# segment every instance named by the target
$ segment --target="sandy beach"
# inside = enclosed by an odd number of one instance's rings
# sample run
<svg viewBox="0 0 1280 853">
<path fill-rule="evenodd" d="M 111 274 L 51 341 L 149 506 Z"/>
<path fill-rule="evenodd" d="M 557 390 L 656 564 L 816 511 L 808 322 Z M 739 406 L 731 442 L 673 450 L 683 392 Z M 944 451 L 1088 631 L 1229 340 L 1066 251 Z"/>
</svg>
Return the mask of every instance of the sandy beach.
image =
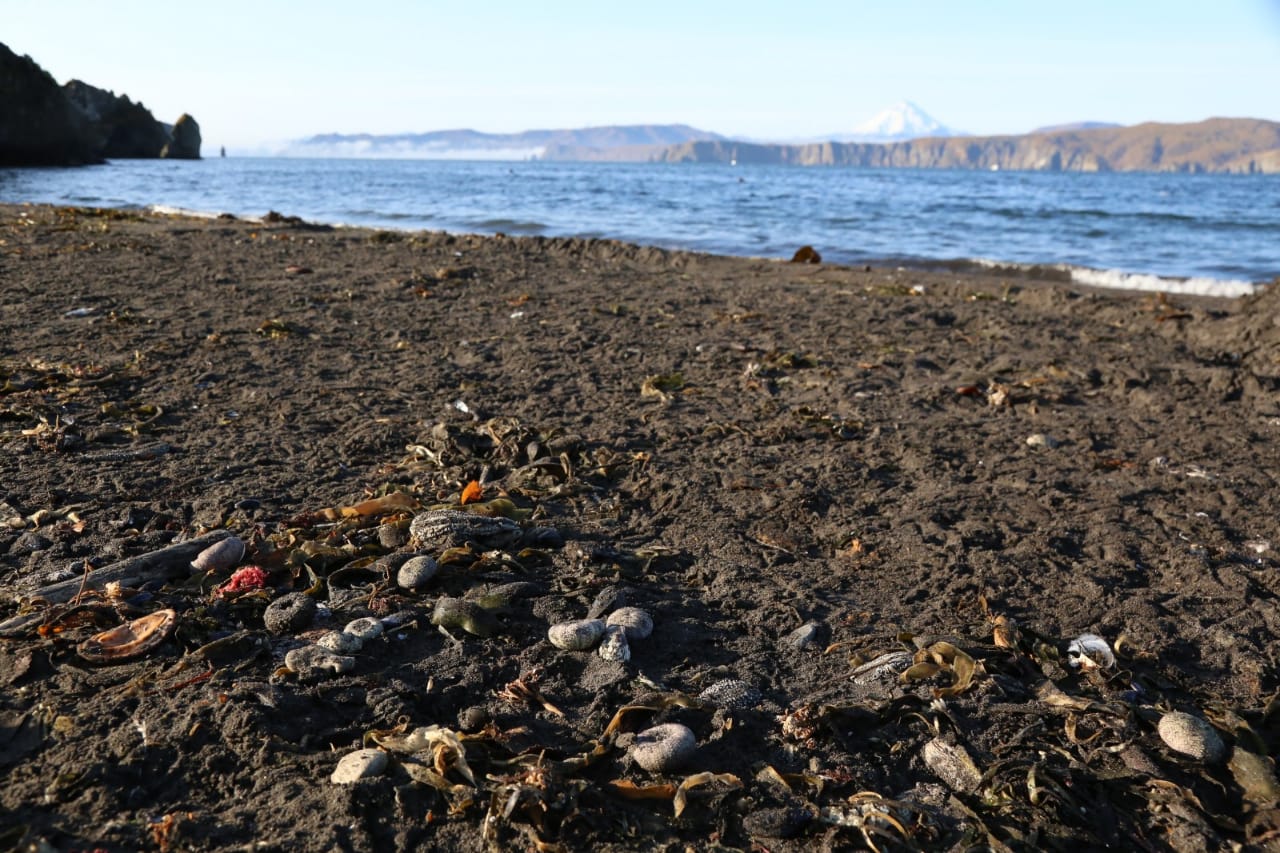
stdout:
<svg viewBox="0 0 1280 853">
<path fill-rule="evenodd" d="M 1280 745 L 1280 491 L 1280 294 L 1223 300 L 1098 291 L 1019 278 L 857 268 L 677 253 L 607 241 L 337 230 L 282 218 L 262 223 L 0 205 L 0 838 L 15 849 L 528 850 L 1096 849 L 1221 850 L 1280 844 L 1274 757 Z M 648 611 L 654 631 L 629 640 L 629 661 L 551 645 L 548 627 L 626 608 Z M 135 657 L 101 664 L 85 655 L 89 638 L 162 609 L 177 617 L 164 639 Z M 286 657 L 360 618 L 380 625 L 333 673 L 286 666 Z M 206 574 L 189 570 L 190 555 L 133 560 L 220 530 L 246 542 L 244 557 Z M 444 507 L 509 519 L 516 533 L 427 537 L 421 518 Z M 645 731 L 666 723 L 688 727 L 697 746 L 676 764 L 645 770 Z M 271 630 L 270 602 L 299 591 L 319 606 L 312 617 Z M 331 782 L 341 759 L 364 746 L 380 754 L 367 779 Z M 436 575 L 414 588 L 397 580 L 409 553 L 436 560 Z M 146 565 L 108 591 L 97 570 Z M 1179 712 L 1194 717 L 1189 742 L 1168 734 Z M 470 618 L 445 620 L 443 599 Z"/>
</svg>

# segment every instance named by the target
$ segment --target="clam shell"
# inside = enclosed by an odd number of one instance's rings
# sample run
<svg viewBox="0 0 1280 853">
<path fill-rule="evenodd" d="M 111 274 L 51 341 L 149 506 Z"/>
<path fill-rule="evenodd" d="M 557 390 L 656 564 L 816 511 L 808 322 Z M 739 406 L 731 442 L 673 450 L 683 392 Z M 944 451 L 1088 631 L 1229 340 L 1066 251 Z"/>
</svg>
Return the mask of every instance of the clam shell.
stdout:
<svg viewBox="0 0 1280 853">
<path fill-rule="evenodd" d="M 625 627 L 618 625 L 607 625 L 604 630 L 604 636 L 597 650 L 598 655 L 605 660 L 615 662 L 629 662 L 631 655 Z"/>
<path fill-rule="evenodd" d="M 1158 732 L 1162 740 L 1174 751 L 1207 764 L 1215 764 L 1224 759 L 1227 753 L 1226 747 L 1220 735 L 1209 723 L 1198 717 L 1184 712 L 1174 711 L 1164 715 L 1158 725 Z"/>
<path fill-rule="evenodd" d="M 667 723 L 650 728 L 637 734 L 630 750 L 630 755 L 641 768 L 656 773 L 666 773 L 685 765 L 693 756 L 697 748 L 696 736 L 688 727 L 677 723 Z"/>
<path fill-rule="evenodd" d="M 177 620 L 176 611 L 165 608 L 93 636 L 78 645 L 77 652 L 82 658 L 95 663 L 106 663 L 126 660 L 140 656 L 159 645 L 173 629 Z"/>
<path fill-rule="evenodd" d="M 381 775 L 385 770 L 388 764 L 388 755 L 383 750 L 370 748 L 357 750 L 344 756 L 340 761 L 331 775 L 330 780 L 332 784 L 350 784 L 363 779 Z"/>
<path fill-rule="evenodd" d="M 245 543 L 238 537 L 233 535 L 223 539 L 209 546 L 199 553 L 190 563 L 193 572 L 221 572 L 235 566 L 243 559 L 246 549 Z"/>
<path fill-rule="evenodd" d="M 551 626 L 548 630 L 548 640 L 558 648 L 568 650 L 584 650 L 592 648 L 601 638 L 605 630 L 605 623 L 598 619 L 589 619 L 559 623 Z"/>
<path fill-rule="evenodd" d="M 1115 666 L 1115 657 L 1108 643 L 1099 636 L 1092 634 L 1082 634 L 1069 644 L 1067 652 L 1067 661 L 1069 665 L 1086 671 L 1096 669 L 1109 669 Z"/>
<path fill-rule="evenodd" d="M 606 620 L 606 626 L 619 626 L 624 629 L 628 641 L 644 640 L 651 635 L 654 627 L 651 615 L 644 610 L 636 607 L 623 607 L 610 614 Z"/>
</svg>

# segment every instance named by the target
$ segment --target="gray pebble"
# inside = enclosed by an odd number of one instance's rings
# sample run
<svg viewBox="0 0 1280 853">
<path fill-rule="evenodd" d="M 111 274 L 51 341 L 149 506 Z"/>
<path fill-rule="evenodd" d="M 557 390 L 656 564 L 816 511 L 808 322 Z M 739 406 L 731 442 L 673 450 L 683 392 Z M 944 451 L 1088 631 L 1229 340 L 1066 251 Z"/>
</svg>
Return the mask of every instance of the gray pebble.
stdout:
<svg viewBox="0 0 1280 853">
<path fill-rule="evenodd" d="M 281 596 L 270 603 L 264 612 L 263 618 L 265 626 L 271 634 L 280 635 L 296 632 L 306 628 L 314 619 L 317 608 L 316 602 L 304 592 L 293 592 Z"/>
<path fill-rule="evenodd" d="M 374 777 L 383 774 L 388 764 L 388 758 L 387 753 L 379 749 L 359 749 L 357 751 L 344 755 L 329 778 L 332 784 L 350 784 L 366 778 Z"/>
<path fill-rule="evenodd" d="M 817 642 L 820 626 L 817 622 L 808 622 L 786 635 L 784 642 L 786 646 L 798 651 L 809 647 Z"/>
<path fill-rule="evenodd" d="M 363 646 L 363 641 L 358 637 L 344 631 L 330 631 L 316 640 L 316 645 L 340 655 L 349 655 L 359 651 Z"/>
<path fill-rule="evenodd" d="M 363 617 L 351 621 L 344 627 L 343 632 L 357 638 L 363 643 L 380 637 L 383 633 L 384 628 L 380 619 L 371 617 Z"/>
<path fill-rule="evenodd" d="M 479 730 L 489 722 L 490 716 L 487 710 L 480 706 L 471 706 L 460 711 L 458 715 L 458 722 L 460 730 L 467 732 L 474 732 Z"/>
<path fill-rule="evenodd" d="M 21 556 L 46 550 L 53 546 L 53 541 L 41 534 L 34 531 L 26 531 L 19 536 L 10 547 L 10 554 L 17 556 Z"/>
<path fill-rule="evenodd" d="M 630 660 L 631 654 L 625 628 L 619 625 L 607 625 L 604 631 L 604 635 L 597 650 L 598 655 L 604 660 L 612 662 L 626 662 Z"/>
<path fill-rule="evenodd" d="M 604 633 L 605 628 L 604 623 L 597 619 L 589 619 L 558 623 L 548 628 L 548 640 L 558 648 L 568 650 L 585 650 L 594 647 Z"/>
<path fill-rule="evenodd" d="M 403 589 L 412 590 L 418 590 L 427 585 L 438 572 L 438 565 L 435 559 L 429 556 L 421 555 L 410 558 L 399 567 L 396 577 L 397 585 Z"/>
<path fill-rule="evenodd" d="M 665 723 L 637 733 L 630 750 L 630 755 L 641 768 L 656 773 L 666 773 L 687 764 L 694 754 L 697 747 L 696 735 L 687 727 L 677 723 Z"/>
<path fill-rule="evenodd" d="M 309 645 L 289 651 L 285 659 L 285 666 L 295 673 L 301 681 L 314 681 L 331 675 L 345 673 L 354 669 L 356 663 L 355 658 L 338 654 L 317 645 Z"/>
<path fill-rule="evenodd" d="M 409 535 L 408 531 L 403 525 L 395 524 L 382 524 L 378 530 L 378 539 L 381 546 L 389 550 L 393 550 L 404 546 L 408 541 Z"/>
<path fill-rule="evenodd" d="M 1209 723 L 1198 717 L 1184 712 L 1174 711 L 1164 715 L 1158 725 L 1158 732 L 1162 740 L 1174 751 L 1207 764 L 1216 764 L 1226 757 L 1226 747 L 1220 735 Z"/>
<path fill-rule="evenodd" d="M 654 627 L 653 620 L 650 614 L 644 610 L 636 607 L 623 607 L 611 613 L 606 620 L 606 626 L 619 626 L 623 628 L 628 641 L 644 640 L 651 635 Z"/>
</svg>

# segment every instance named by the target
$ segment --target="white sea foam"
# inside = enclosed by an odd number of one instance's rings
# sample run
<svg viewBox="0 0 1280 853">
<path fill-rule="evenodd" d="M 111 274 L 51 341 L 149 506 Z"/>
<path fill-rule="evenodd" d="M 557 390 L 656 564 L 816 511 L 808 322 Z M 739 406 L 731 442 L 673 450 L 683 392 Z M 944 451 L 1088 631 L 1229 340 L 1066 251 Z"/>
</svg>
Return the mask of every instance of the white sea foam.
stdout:
<svg viewBox="0 0 1280 853">
<path fill-rule="evenodd" d="M 217 212 L 197 210 L 168 205 L 150 205 L 145 208 L 147 212 L 160 215 L 205 219 L 218 219 L 223 213 Z"/>
<path fill-rule="evenodd" d="M 1003 261 L 987 258 L 975 258 L 970 262 L 981 268 L 997 270 L 1050 270 L 1077 284 L 1101 288 L 1234 298 L 1254 293 L 1263 285 L 1242 280 L 1219 279 L 1204 277 L 1167 277 L 1150 274 L 1128 272 L 1116 269 L 1096 269 L 1065 264 L 1031 264 Z"/>
</svg>

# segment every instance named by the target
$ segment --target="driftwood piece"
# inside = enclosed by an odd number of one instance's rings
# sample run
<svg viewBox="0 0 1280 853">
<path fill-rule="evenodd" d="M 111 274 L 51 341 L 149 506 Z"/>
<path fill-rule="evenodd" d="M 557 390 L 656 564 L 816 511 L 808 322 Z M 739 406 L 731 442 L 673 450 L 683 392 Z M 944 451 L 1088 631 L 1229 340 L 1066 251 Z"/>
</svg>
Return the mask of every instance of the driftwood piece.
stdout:
<svg viewBox="0 0 1280 853">
<path fill-rule="evenodd" d="M 71 600 L 80 590 L 101 589 L 109 582 L 117 581 L 126 586 L 135 586 L 156 579 L 170 579 L 188 574 L 190 561 L 205 548 L 231 535 L 228 530 L 216 530 L 204 535 L 167 546 L 158 550 L 127 558 L 91 571 L 86 582 L 83 575 L 31 591 L 20 592 L 14 597 L 18 600 L 42 600 L 49 603 L 61 603 Z"/>
</svg>

